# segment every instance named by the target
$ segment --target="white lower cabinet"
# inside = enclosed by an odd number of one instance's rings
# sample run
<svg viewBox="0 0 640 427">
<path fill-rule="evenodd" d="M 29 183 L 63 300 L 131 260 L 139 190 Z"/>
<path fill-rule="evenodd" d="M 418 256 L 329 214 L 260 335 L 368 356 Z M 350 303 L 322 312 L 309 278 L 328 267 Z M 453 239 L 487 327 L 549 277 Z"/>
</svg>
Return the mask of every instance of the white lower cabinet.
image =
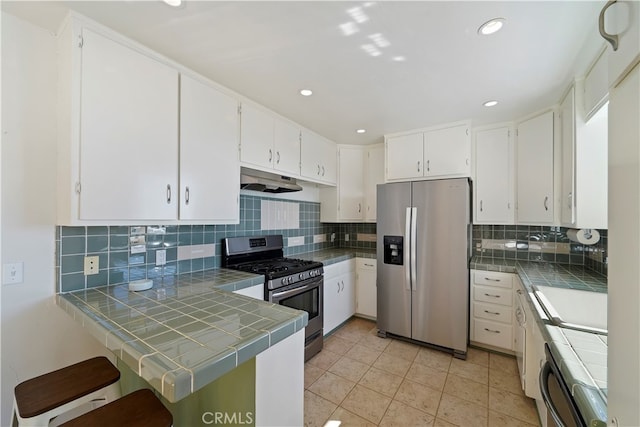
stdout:
<svg viewBox="0 0 640 427">
<path fill-rule="evenodd" d="M 324 291 L 323 322 L 324 336 L 331 332 L 351 317 L 355 312 L 355 259 L 351 259 L 346 261 L 341 262 L 324 267 Z"/>
<path fill-rule="evenodd" d="M 376 269 L 377 259 L 360 258 L 356 258 L 356 278 L 355 293 L 356 305 L 355 310 L 356 314 L 370 318 L 376 318 L 377 312 L 377 290 L 376 283 L 377 273 Z"/>
<path fill-rule="evenodd" d="M 513 352 L 513 274 L 476 270 L 471 270 L 472 300 L 470 306 L 470 341 L 474 344 L 485 347 Z"/>
</svg>

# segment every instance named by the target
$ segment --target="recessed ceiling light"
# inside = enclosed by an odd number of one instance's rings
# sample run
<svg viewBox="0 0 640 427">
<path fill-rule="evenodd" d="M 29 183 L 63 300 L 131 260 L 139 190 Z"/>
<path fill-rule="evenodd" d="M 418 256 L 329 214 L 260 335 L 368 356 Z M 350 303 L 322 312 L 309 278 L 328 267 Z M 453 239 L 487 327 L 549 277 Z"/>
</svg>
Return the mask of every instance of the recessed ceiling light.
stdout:
<svg viewBox="0 0 640 427">
<path fill-rule="evenodd" d="M 402 56 L 394 56 L 392 59 L 393 61 L 398 62 L 402 62 L 406 61 L 406 57 Z"/>
<path fill-rule="evenodd" d="M 478 35 L 489 35 L 494 33 L 500 30 L 503 26 L 505 19 L 503 18 L 495 18 L 488 21 L 481 25 L 478 30 Z"/>
<path fill-rule="evenodd" d="M 307 97 L 312 95 L 313 94 L 312 90 L 308 89 L 302 89 L 301 91 L 300 89 L 300 94 Z"/>
<path fill-rule="evenodd" d="M 490 100 L 483 103 L 484 106 L 487 107 L 492 107 L 498 104 L 498 101 L 494 100 Z"/>
<path fill-rule="evenodd" d="M 365 133 L 367 131 L 364 129 L 358 129 L 357 128 L 356 133 L 361 134 Z"/>
<path fill-rule="evenodd" d="M 163 0 L 166 4 L 173 7 L 177 7 L 181 6 L 182 2 L 182 0 Z"/>
</svg>

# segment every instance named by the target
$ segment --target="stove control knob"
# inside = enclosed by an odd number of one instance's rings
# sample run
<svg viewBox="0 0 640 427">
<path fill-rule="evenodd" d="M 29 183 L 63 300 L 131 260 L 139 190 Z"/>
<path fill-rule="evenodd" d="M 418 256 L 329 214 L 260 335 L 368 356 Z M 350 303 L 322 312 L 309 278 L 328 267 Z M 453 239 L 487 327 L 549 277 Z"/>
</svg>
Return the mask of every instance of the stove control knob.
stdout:
<svg viewBox="0 0 640 427">
<path fill-rule="evenodd" d="M 287 279 L 285 278 L 284 277 L 281 281 L 282 284 L 285 285 L 287 284 Z"/>
<path fill-rule="evenodd" d="M 293 283 L 294 279 L 293 275 L 292 277 L 291 275 L 288 279 L 289 284 Z"/>
<path fill-rule="evenodd" d="M 302 273 L 299 274 L 299 279 L 302 280 L 304 279 L 304 274 Z"/>
<path fill-rule="evenodd" d="M 316 275 L 315 270 L 313 270 L 309 271 L 309 273 L 310 277 L 314 277 Z"/>
</svg>

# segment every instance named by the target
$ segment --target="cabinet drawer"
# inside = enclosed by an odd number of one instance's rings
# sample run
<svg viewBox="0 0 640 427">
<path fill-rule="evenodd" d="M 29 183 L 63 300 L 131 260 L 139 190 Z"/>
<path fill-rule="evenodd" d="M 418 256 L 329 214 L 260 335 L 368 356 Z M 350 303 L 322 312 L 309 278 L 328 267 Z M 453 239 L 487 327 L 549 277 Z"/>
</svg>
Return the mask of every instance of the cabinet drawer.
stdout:
<svg viewBox="0 0 640 427">
<path fill-rule="evenodd" d="M 475 284 L 508 288 L 512 287 L 513 278 L 513 274 L 505 273 L 495 272 L 475 270 L 473 276 L 473 283 Z"/>
<path fill-rule="evenodd" d="M 510 350 L 512 349 L 512 336 L 513 330 L 512 326 L 501 323 L 484 320 L 474 319 L 474 325 L 473 329 L 474 335 L 474 341 Z"/>
<path fill-rule="evenodd" d="M 508 306 L 493 304 L 482 303 L 478 302 L 473 302 L 473 316 L 476 318 L 486 319 L 489 320 L 496 321 L 508 324 L 512 324 L 512 308 Z"/>
<path fill-rule="evenodd" d="M 376 259 L 362 258 L 356 258 L 356 268 L 359 269 L 376 270 L 377 261 Z"/>
<path fill-rule="evenodd" d="M 479 286 L 477 285 L 473 287 L 473 297 L 474 301 L 485 302 L 507 306 L 511 307 L 513 302 L 513 295 L 511 289 L 507 289 L 484 286 Z"/>
</svg>

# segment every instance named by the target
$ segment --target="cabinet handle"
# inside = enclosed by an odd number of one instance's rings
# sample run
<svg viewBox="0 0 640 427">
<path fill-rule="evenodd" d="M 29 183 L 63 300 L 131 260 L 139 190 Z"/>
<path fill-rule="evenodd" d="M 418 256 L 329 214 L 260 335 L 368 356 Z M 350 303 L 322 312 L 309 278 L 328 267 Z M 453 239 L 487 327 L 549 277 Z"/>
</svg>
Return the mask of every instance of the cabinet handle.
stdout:
<svg viewBox="0 0 640 427">
<path fill-rule="evenodd" d="M 572 206 L 572 193 L 571 191 L 568 195 L 567 200 L 568 204 L 567 206 L 570 210 Z"/>
<path fill-rule="evenodd" d="M 426 164 L 427 168 L 427 172 L 431 171 L 430 170 L 430 160 L 427 160 Z"/>
<path fill-rule="evenodd" d="M 616 0 L 609 0 L 603 8 L 600 13 L 599 18 L 599 26 L 598 24 L 600 34 L 605 40 L 611 44 L 613 51 L 617 51 L 619 38 L 618 35 L 613 35 L 606 32 L 604 26 L 604 21 L 606 10 L 612 5 L 618 1 Z"/>
<path fill-rule="evenodd" d="M 361 203 L 358 203 L 358 213 L 361 213 Z"/>
<path fill-rule="evenodd" d="M 319 164 L 317 165 L 318 169 L 317 175 L 320 175 L 320 170 L 321 172 L 320 165 Z"/>
<path fill-rule="evenodd" d="M 549 210 L 548 205 L 548 201 L 549 197 L 547 195 L 544 200 L 544 205 L 545 211 L 548 211 Z"/>
<path fill-rule="evenodd" d="M 171 202 L 171 188 L 170 184 L 167 184 L 166 192 L 167 198 L 167 204 L 170 204 Z"/>
<path fill-rule="evenodd" d="M 269 158 L 268 160 L 270 164 L 272 161 L 273 156 L 272 149 L 269 149 Z"/>
<path fill-rule="evenodd" d="M 186 186 L 185 191 L 185 204 L 188 205 L 189 203 L 190 195 L 190 191 L 188 186 Z"/>
<path fill-rule="evenodd" d="M 338 292 L 339 294 L 340 290 L 340 282 L 337 282 Z"/>
<path fill-rule="evenodd" d="M 418 172 L 422 171 L 420 169 L 420 163 L 422 162 L 418 161 L 417 164 L 417 172 Z"/>
<path fill-rule="evenodd" d="M 342 287 L 342 291 L 344 291 L 344 281 L 341 281 Z"/>
<path fill-rule="evenodd" d="M 489 328 L 484 328 L 485 331 L 498 334 L 501 332 L 497 330 L 487 329 Z"/>
<path fill-rule="evenodd" d="M 488 281 L 499 282 L 502 280 L 500 279 L 495 279 L 488 277 L 484 277 L 484 280 Z"/>
<path fill-rule="evenodd" d="M 494 315 L 498 315 L 501 313 L 497 312 L 494 312 L 486 310 L 484 310 L 485 313 Z"/>
<path fill-rule="evenodd" d="M 516 292 L 520 295 L 523 295 L 523 291 L 520 289 L 519 288 Z"/>
<path fill-rule="evenodd" d="M 326 167 L 322 166 L 322 175 L 324 178 L 325 174 L 325 168 Z"/>
<path fill-rule="evenodd" d="M 500 298 L 501 297 L 500 295 L 496 295 L 485 293 L 484 295 L 488 297 L 496 298 Z"/>
<path fill-rule="evenodd" d="M 364 266 L 373 267 L 373 266 L 374 265 L 370 264 L 365 263 Z"/>
<path fill-rule="evenodd" d="M 484 201 L 480 200 L 480 212 L 483 212 L 483 202 Z"/>
<path fill-rule="evenodd" d="M 278 150 L 276 153 L 276 159 L 277 157 L 276 163 L 279 164 L 280 162 L 280 154 Z"/>
</svg>

